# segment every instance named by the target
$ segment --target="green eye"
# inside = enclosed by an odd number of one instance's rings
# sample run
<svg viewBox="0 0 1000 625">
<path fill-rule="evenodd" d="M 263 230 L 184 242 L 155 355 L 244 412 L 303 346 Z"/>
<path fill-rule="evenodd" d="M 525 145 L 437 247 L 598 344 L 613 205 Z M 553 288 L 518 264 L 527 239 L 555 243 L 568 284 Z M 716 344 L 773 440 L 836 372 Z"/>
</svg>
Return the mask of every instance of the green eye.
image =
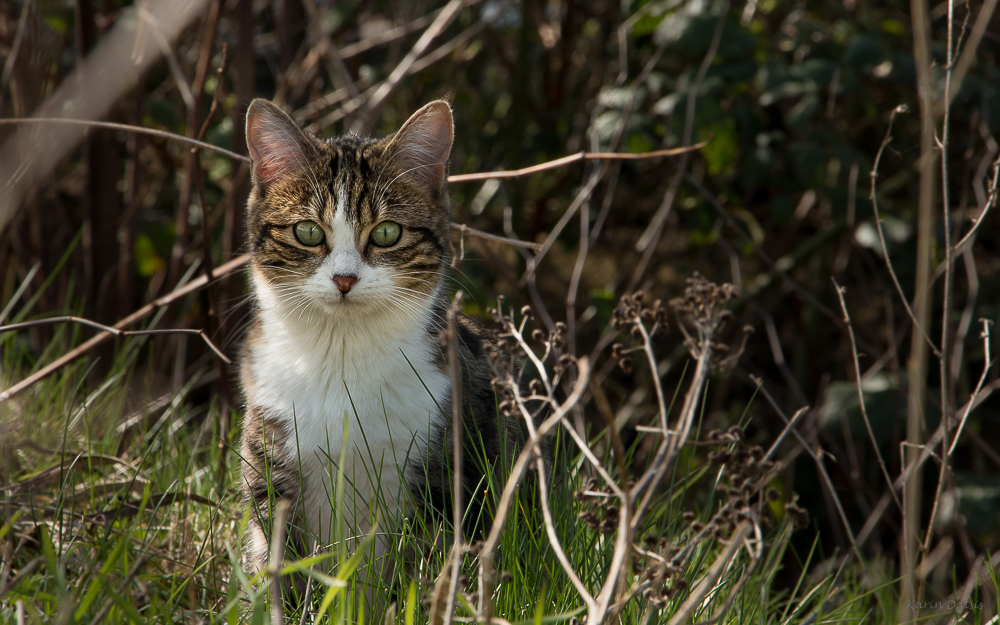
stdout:
<svg viewBox="0 0 1000 625">
<path fill-rule="evenodd" d="M 325 234 L 318 224 L 312 221 L 302 221 L 294 224 L 294 233 L 297 240 L 304 245 L 309 246 L 315 246 L 321 244 L 325 238 Z"/>
<path fill-rule="evenodd" d="M 372 231 L 370 235 L 370 241 L 375 245 L 381 247 L 388 247 L 397 243 L 401 237 L 402 232 L 402 228 L 399 224 L 390 221 L 386 221 L 378 224 Z"/>
</svg>

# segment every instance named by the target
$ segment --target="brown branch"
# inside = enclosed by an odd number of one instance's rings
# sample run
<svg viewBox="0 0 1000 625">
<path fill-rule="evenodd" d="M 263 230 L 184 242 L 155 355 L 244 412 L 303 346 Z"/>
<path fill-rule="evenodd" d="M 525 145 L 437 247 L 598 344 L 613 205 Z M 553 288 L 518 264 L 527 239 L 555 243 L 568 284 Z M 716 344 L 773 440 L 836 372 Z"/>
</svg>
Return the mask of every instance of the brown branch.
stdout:
<svg viewBox="0 0 1000 625">
<path fill-rule="evenodd" d="M 399 84 L 405 76 L 409 74 L 413 65 L 427 49 L 430 45 L 452 22 L 466 5 L 466 0 L 451 0 L 417 41 L 409 52 L 393 70 L 387 79 L 378 87 L 365 104 L 365 108 L 356 119 L 352 130 L 359 132 L 366 131 L 372 119 L 386 99 Z"/>
<path fill-rule="evenodd" d="M 391 43 L 430 24 L 443 9 L 438 9 L 407 24 L 392 29 L 353 44 L 346 45 L 339 52 L 339 56 L 344 59 L 356 56 L 379 46 Z"/>
<path fill-rule="evenodd" d="M 26 322 L 18 323 L 0 327 L 0 333 L 40 326 L 61 323 L 76 323 L 98 329 L 116 336 L 132 336 L 162 334 L 195 334 L 201 336 L 206 343 L 218 357 L 228 364 L 232 364 L 231 360 L 210 340 L 203 330 L 187 329 L 166 329 L 125 331 L 90 320 L 74 316 L 59 316 Z"/>
<path fill-rule="evenodd" d="M 451 226 L 454 230 L 480 238 L 506 244 L 517 247 L 521 247 L 531 249 L 537 252 L 543 248 L 542 244 L 510 238 L 492 234 L 472 228 L 466 225 L 453 222 Z"/>
<path fill-rule="evenodd" d="M 278 625 L 284 625 L 284 612 L 282 600 L 280 578 L 281 562 L 284 556 L 286 520 L 290 506 L 289 500 L 283 499 L 277 503 L 270 548 L 270 559 L 268 567 L 268 574 L 270 578 L 269 592 L 271 623 Z"/>
<path fill-rule="evenodd" d="M 451 568 L 443 618 L 444 625 L 451 625 L 454 614 L 455 599 L 458 592 L 458 580 L 460 576 L 463 550 L 462 545 L 462 524 L 463 510 L 462 491 L 463 487 L 462 476 L 462 458 L 463 454 L 462 431 L 462 378 L 459 366 L 459 340 L 457 315 L 461 309 L 462 291 L 457 291 L 447 315 L 447 336 L 448 364 L 451 382 L 453 463 L 453 528 L 454 536 L 449 562 L 444 565 Z"/>
<path fill-rule="evenodd" d="M 961 435 L 973 405 L 973 401 L 977 398 L 983 387 L 988 372 L 994 363 L 990 357 L 990 333 L 989 326 L 991 321 L 987 319 L 980 319 L 983 325 L 983 329 L 980 336 L 983 340 L 984 354 L 984 366 L 982 374 L 972 395 L 964 410 L 951 445 L 946 454 L 950 456 L 953 453 Z"/>
<path fill-rule="evenodd" d="M 640 153 L 593 153 L 581 152 L 533 166 L 511 171 L 502 171 L 455 175 L 449 176 L 448 182 L 453 184 L 493 179 L 507 179 L 516 178 L 564 166 L 575 162 L 591 160 L 640 160 L 680 155 L 698 150 L 706 146 L 710 142 L 704 141 L 697 144 L 683 147 Z"/>
<path fill-rule="evenodd" d="M 852 323 L 849 314 L 844 297 L 845 289 L 838 284 L 835 278 L 831 277 L 836 290 L 843 315 L 843 320 L 847 327 L 852 349 L 853 360 L 856 376 L 856 389 L 859 401 L 860 410 L 878 462 L 886 482 L 890 487 L 890 492 L 898 508 L 902 511 L 902 502 L 895 496 L 895 491 L 891 489 L 892 481 L 878 445 L 867 411 L 862 385 L 862 373 L 860 369 L 859 356 Z"/>
<path fill-rule="evenodd" d="M 0 404 L 25 390 L 109 339 L 113 335 L 107 332 L 96 336 L 20 382 L 0 393 Z M 148 316 L 158 309 L 169 304 L 194 291 L 205 286 L 209 282 L 208 277 L 204 275 L 141 308 L 117 323 L 113 328 L 120 330 Z M 227 275 L 248 262 L 250 258 L 250 254 L 245 254 L 217 268 L 215 274 L 217 278 Z"/>
<path fill-rule="evenodd" d="M 51 123 L 86 126 L 133 132 L 155 136 L 182 142 L 225 155 L 237 160 L 249 163 L 250 158 L 208 143 L 171 132 L 138 126 L 117 123 L 91 120 L 64 118 L 33 117 L 31 118 L 8 118 L 0 119 L 0 125 L 13 124 L 47 124 Z"/>
<path fill-rule="evenodd" d="M 853 555 L 857 556 L 859 563 L 864 561 L 861 551 L 836 490 L 822 460 L 823 450 L 820 448 L 814 449 L 806 439 L 800 434 L 796 428 L 790 427 L 791 431 L 807 454 L 811 457 L 830 496 L 842 525 L 851 545 Z M 768 391 L 760 378 L 751 375 L 751 379 L 758 388 L 766 400 L 787 426 L 791 421 Z"/>
<path fill-rule="evenodd" d="M 451 175 L 447 178 L 449 183 L 455 184 L 493 179 L 512 179 L 564 166 L 575 162 L 593 160 L 642 160 L 680 155 L 698 150 L 708 145 L 709 141 L 705 141 L 684 147 L 639 153 L 595 153 L 581 152 L 533 166 L 511 171 L 501 171 Z M 54 123 L 89 126 L 134 132 L 183 142 L 201 149 L 212 151 L 242 162 L 251 163 L 249 157 L 203 141 L 167 131 L 125 124 L 92 120 L 61 118 L 0 118 L 0 125 L 9 124 Z M 205 133 L 203 128 L 199 136 Z"/>
<path fill-rule="evenodd" d="M 953 76 L 948 87 L 947 98 L 943 95 L 941 99 L 937 102 L 934 111 L 936 116 L 943 116 L 946 106 L 952 101 L 962 85 L 965 76 L 971 64 L 977 49 L 984 35 L 997 4 L 997 0 L 985 0 L 981 8 L 971 32 L 967 43 L 954 67 Z"/>
</svg>

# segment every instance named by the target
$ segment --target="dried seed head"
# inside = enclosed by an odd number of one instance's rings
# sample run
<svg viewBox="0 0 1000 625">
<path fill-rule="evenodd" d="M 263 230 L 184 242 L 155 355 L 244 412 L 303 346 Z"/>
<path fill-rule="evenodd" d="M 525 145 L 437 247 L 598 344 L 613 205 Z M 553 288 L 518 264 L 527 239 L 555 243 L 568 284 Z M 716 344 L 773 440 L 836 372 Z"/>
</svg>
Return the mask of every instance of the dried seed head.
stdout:
<svg viewBox="0 0 1000 625">
<path fill-rule="evenodd" d="M 712 451 L 708 455 L 709 461 L 715 464 L 723 464 L 727 462 L 730 458 L 732 454 L 729 450 L 725 449 L 720 449 Z"/>
<path fill-rule="evenodd" d="M 532 339 L 542 344 L 545 340 L 545 333 L 540 329 L 534 329 L 531 335 Z"/>
<path fill-rule="evenodd" d="M 619 361 L 619 365 L 625 374 L 629 375 L 633 372 L 633 361 L 631 357 L 624 357 Z"/>
<path fill-rule="evenodd" d="M 521 308 L 521 313 L 522 317 L 530 320 L 534 318 L 534 316 L 531 307 L 526 305 Z"/>
<path fill-rule="evenodd" d="M 565 334 L 568 329 L 566 324 L 562 321 L 558 321 L 555 325 L 555 332 L 560 335 Z"/>
<path fill-rule="evenodd" d="M 809 516 L 807 511 L 793 503 L 788 503 L 784 508 L 791 519 L 796 529 L 806 529 L 809 525 Z"/>
</svg>

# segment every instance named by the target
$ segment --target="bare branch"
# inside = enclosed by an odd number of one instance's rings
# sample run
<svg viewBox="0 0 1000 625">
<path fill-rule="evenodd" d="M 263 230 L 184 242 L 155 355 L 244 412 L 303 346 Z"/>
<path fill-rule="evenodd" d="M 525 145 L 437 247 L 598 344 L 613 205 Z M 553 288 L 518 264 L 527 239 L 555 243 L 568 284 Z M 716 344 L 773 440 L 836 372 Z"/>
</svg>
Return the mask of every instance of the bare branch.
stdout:
<svg viewBox="0 0 1000 625">
<path fill-rule="evenodd" d="M 516 170 L 453 175 L 448 178 L 449 183 L 459 183 L 472 182 L 493 179 L 512 179 L 564 166 L 576 162 L 592 160 L 641 160 L 681 155 L 696 151 L 708 145 L 709 141 L 704 141 L 693 145 L 677 148 L 638 153 L 597 153 L 581 152 L 536 165 Z"/>
<path fill-rule="evenodd" d="M 18 394 L 108 340 L 112 334 L 104 333 L 96 336 L 20 382 L 0 393 L 0 404 Z M 205 286 L 209 282 L 208 277 L 204 275 L 143 307 L 117 323 L 113 328 L 121 330 L 146 317 L 155 311 L 196 290 Z M 250 258 L 249 254 L 245 254 L 215 269 L 216 278 L 225 276 L 248 262 Z"/>
<path fill-rule="evenodd" d="M 466 225 L 453 222 L 451 225 L 453 229 L 465 234 L 469 234 L 476 237 L 517 247 L 521 247 L 538 251 L 542 249 L 543 245 L 527 241 L 509 238 L 496 235 L 472 228 Z"/>
<path fill-rule="evenodd" d="M 365 109 L 358 117 L 352 129 L 358 132 L 366 130 L 372 117 L 379 109 L 386 99 L 410 71 L 413 65 L 431 44 L 458 15 L 461 10 L 465 8 L 467 0 L 451 0 L 442 10 L 404 58 L 394 69 L 386 80 L 375 91 L 365 105 Z"/>
<path fill-rule="evenodd" d="M 979 319 L 983 325 L 983 329 L 981 335 L 983 339 L 984 355 L 984 365 L 982 374 L 972 395 L 964 410 L 951 445 L 947 453 L 949 456 L 954 452 L 969 415 L 976 399 L 983 387 L 987 374 L 994 363 L 991 359 L 990 348 L 990 328 L 991 321 L 987 319 Z"/>
<path fill-rule="evenodd" d="M 65 124 L 121 130 L 165 138 L 185 143 L 203 149 L 216 152 L 237 160 L 249 163 L 249 158 L 221 147 L 179 134 L 156 129 L 119 123 L 91 120 L 64 118 L 34 117 L 30 118 L 8 118 L 0 119 L 0 125 L 15 124 Z"/>
<path fill-rule="evenodd" d="M 455 599 L 458 591 L 458 580 L 460 576 L 463 550 L 462 529 L 463 506 L 462 495 L 463 486 L 462 477 L 462 457 L 463 453 L 462 432 L 462 378 L 459 363 L 459 341 L 457 316 L 459 312 L 463 293 L 458 291 L 447 314 L 447 345 L 451 387 L 453 459 L 453 530 L 454 534 L 450 562 L 451 569 L 443 619 L 444 625 L 450 625 L 454 614 Z"/>
<path fill-rule="evenodd" d="M 862 374 L 860 369 L 859 358 L 853 328 L 844 297 L 844 289 L 837 283 L 836 279 L 831 277 L 837 293 L 843 315 L 843 320 L 847 327 L 851 344 L 853 360 L 856 376 L 856 387 L 861 413 L 880 467 L 886 482 L 890 487 L 890 492 L 899 510 L 903 509 L 901 501 L 896 497 L 895 492 L 892 488 L 892 479 L 889 474 L 871 426 L 870 419 L 868 415 L 862 387 Z"/>
<path fill-rule="evenodd" d="M 869 195 L 875 218 L 875 224 L 881 247 L 882 255 L 890 275 L 906 311 L 916 328 L 922 335 L 930 348 L 936 355 L 940 355 L 940 351 L 921 325 L 919 324 L 900 283 L 893 266 L 882 226 L 882 219 L 878 209 L 877 194 L 876 190 L 879 165 L 885 149 L 893 139 L 891 133 L 895 116 L 899 113 L 906 112 L 906 107 L 901 105 L 896 107 L 890 114 L 889 122 L 885 137 L 876 155 L 872 169 L 870 173 L 871 183 Z"/>
<path fill-rule="evenodd" d="M 62 323 L 76 323 L 98 329 L 116 336 L 132 336 L 162 334 L 194 334 L 200 336 L 218 357 L 228 364 L 232 364 L 231 360 L 210 340 L 203 330 L 187 329 L 168 329 L 125 331 L 121 330 L 116 327 L 107 326 L 90 320 L 74 316 L 59 316 L 26 322 L 18 323 L 0 327 L 0 333 L 33 327 Z"/>
<path fill-rule="evenodd" d="M 277 625 L 284 625 L 284 611 L 282 599 L 280 576 L 281 564 L 284 556 L 286 520 L 290 506 L 288 500 L 282 499 L 277 503 L 272 532 L 268 570 L 270 579 L 269 592 L 271 623 Z"/>
<path fill-rule="evenodd" d="M 953 75 L 949 82 L 946 99 L 943 93 L 941 98 L 935 106 L 935 114 L 939 116 L 944 114 L 944 110 L 952 101 L 960 89 L 980 43 L 986 31 L 997 4 L 997 0 L 984 0 L 967 42 L 957 62 L 954 66 Z"/>
<path fill-rule="evenodd" d="M 479 612 L 484 622 L 488 625 L 492 620 L 492 594 L 495 588 L 495 572 L 492 567 L 497 546 L 508 515 L 512 507 L 514 495 L 530 463 L 539 452 L 539 443 L 553 428 L 557 427 L 569 412 L 581 399 L 588 385 L 590 377 L 589 360 L 585 357 L 580 357 L 576 363 L 578 374 L 577 379 L 570 394 L 537 429 L 529 444 L 522 450 L 512 469 L 501 496 L 489 535 L 485 539 L 480 557 L 479 598 Z"/>
</svg>

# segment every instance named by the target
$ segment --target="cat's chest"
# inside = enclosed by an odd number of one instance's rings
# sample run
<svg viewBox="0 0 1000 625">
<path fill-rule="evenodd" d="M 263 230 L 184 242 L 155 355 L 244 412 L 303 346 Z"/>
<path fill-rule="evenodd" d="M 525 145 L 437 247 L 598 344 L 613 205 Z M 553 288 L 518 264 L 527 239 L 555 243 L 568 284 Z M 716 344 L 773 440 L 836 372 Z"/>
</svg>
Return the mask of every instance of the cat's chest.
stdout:
<svg viewBox="0 0 1000 625">
<path fill-rule="evenodd" d="M 368 331 L 359 325 L 329 328 L 314 332 L 282 325 L 269 327 L 248 352 L 252 386 L 248 391 L 248 400 L 290 425 L 300 456 L 339 454 L 347 424 L 348 440 L 370 447 L 407 448 L 414 442 L 426 441 L 433 424 L 440 421 L 440 411 L 450 394 L 449 378 L 439 367 L 434 338 L 426 333 L 387 334 L 383 331 Z"/>
</svg>

